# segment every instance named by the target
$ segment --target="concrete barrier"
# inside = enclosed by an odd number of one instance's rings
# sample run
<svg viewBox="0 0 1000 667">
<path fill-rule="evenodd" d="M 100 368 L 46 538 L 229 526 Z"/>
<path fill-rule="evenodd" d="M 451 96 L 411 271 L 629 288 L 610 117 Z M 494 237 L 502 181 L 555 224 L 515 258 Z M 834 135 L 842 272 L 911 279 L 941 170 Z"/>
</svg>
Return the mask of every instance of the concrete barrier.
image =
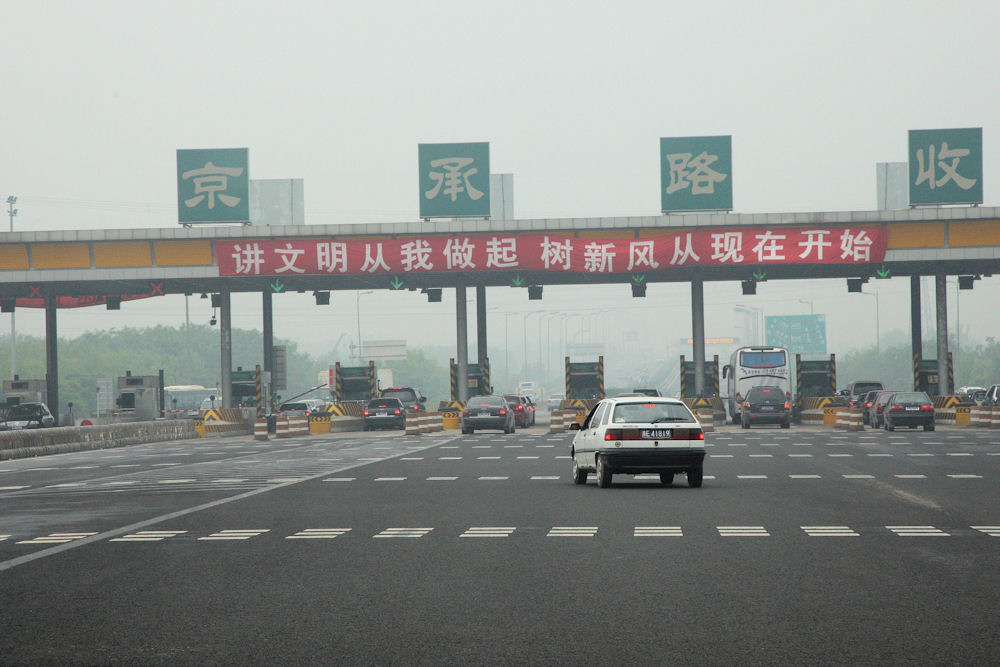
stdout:
<svg viewBox="0 0 1000 667">
<path fill-rule="evenodd" d="M 561 432 L 569 429 L 570 425 L 578 420 L 578 411 L 571 409 L 561 409 L 552 411 L 550 415 L 550 427 L 549 432 Z"/>
<path fill-rule="evenodd" d="M 801 423 L 807 425 L 823 425 L 825 422 L 825 409 L 809 409 L 811 410 L 806 410 L 801 413 Z"/>
<path fill-rule="evenodd" d="M 983 428 L 990 428 L 991 412 L 991 408 L 988 406 L 975 406 L 970 408 L 970 418 L 969 425 L 974 427 Z"/>
<path fill-rule="evenodd" d="M 698 420 L 701 423 L 703 432 L 714 432 L 714 424 L 715 412 L 714 408 L 708 407 L 710 408 L 699 408 L 695 409 L 695 413 Z"/>
<path fill-rule="evenodd" d="M 992 406 L 991 409 L 990 424 L 990 428 L 995 429 L 1000 429 L 1000 406 Z"/>
<path fill-rule="evenodd" d="M 837 407 L 823 407 L 823 426 L 837 427 Z"/>
<path fill-rule="evenodd" d="M 331 419 L 329 413 L 318 413 L 309 415 L 309 434 L 313 435 L 322 434 L 326 434 L 331 432 Z"/>
<path fill-rule="evenodd" d="M 288 429 L 287 430 L 287 436 L 292 437 L 306 435 L 310 434 L 309 422 L 309 418 L 304 416 L 295 416 L 287 418 Z"/>
<path fill-rule="evenodd" d="M 332 417 L 330 421 L 330 433 L 342 432 L 363 431 L 363 418 L 351 416 L 341 416 L 339 417 Z"/>
<path fill-rule="evenodd" d="M 88 426 L 61 427 L 0 432 L 0 460 L 100 449 L 115 448 L 139 444 L 197 438 L 194 420 L 171 419 L 167 420 Z"/>
<path fill-rule="evenodd" d="M 446 430 L 456 430 L 460 428 L 460 410 L 445 410 L 441 412 L 442 418 L 442 428 Z"/>
<path fill-rule="evenodd" d="M 277 417 L 275 422 L 276 426 L 275 434 L 277 438 L 281 438 L 288 437 L 289 433 L 288 418 L 281 417 Z"/>
<path fill-rule="evenodd" d="M 957 408 L 939 408 L 935 410 L 935 423 L 942 425 L 956 425 L 957 421 L 957 416 L 956 412 Z"/>
<path fill-rule="evenodd" d="M 850 431 L 861 431 L 864 427 L 863 422 L 862 411 L 860 408 L 835 408 L 836 416 L 835 426 Z"/>
<path fill-rule="evenodd" d="M 254 424 L 254 440 L 268 440 L 268 426 L 266 418 L 256 418 Z"/>
</svg>

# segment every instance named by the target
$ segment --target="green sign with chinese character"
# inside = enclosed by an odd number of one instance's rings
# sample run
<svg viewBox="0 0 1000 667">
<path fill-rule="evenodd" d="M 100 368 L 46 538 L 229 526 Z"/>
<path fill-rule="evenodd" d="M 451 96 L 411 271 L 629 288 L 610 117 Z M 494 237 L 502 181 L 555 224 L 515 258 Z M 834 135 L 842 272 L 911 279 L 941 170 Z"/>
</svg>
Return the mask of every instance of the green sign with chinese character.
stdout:
<svg viewBox="0 0 1000 667">
<path fill-rule="evenodd" d="M 419 144 L 418 153 L 420 196 L 420 218 L 455 217 L 490 217 L 490 192 L 489 181 L 490 171 L 488 142 L 471 143 Z"/>
<path fill-rule="evenodd" d="M 249 221 L 249 196 L 248 149 L 244 148 L 228 149 L 177 149 L 178 216 L 180 224 L 189 224 Z"/>
<path fill-rule="evenodd" d="M 978 204 L 983 202 L 983 178 L 982 127 L 959 129 L 910 130 L 908 154 L 909 170 L 909 200 L 911 205 L 959 204 Z"/>
<path fill-rule="evenodd" d="M 825 355 L 827 348 L 825 318 L 825 314 L 811 315 L 773 316 L 765 316 L 765 339 L 767 345 L 786 348 L 793 354 L 797 353 L 808 355 Z"/>
<path fill-rule="evenodd" d="M 684 211 L 731 211 L 733 207 L 732 184 L 732 157 L 731 136 L 708 136 L 660 138 L 661 182 L 661 209 L 664 213 Z"/>
</svg>

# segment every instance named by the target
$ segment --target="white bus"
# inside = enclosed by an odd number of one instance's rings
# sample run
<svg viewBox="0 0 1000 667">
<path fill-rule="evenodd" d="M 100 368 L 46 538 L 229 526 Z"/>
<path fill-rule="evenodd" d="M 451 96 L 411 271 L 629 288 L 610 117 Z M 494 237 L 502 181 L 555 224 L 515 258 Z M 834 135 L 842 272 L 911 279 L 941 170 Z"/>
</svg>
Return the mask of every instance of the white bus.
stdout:
<svg viewBox="0 0 1000 667">
<path fill-rule="evenodd" d="M 198 385 L 175 385 L 164 387 L 164 416 L 170 418 L 189 418 L 193 419 L 198 417 L 202 408 L 221 405 L 221 396 L 219 390 L 215 388 L 208 388 Z"/>
<path fill-rule="evenodd" d="M 792 378 L 788 351 L 784 348 L 763 346 L 750 346 L 736 349 L 732 354 L 729 364 L 724 366 L 723 373 L 727 395 L 722 397 L 733 424 L 740 420 L 740 411 L 742 400 L 753 386 L 771 386 L 780 388 L 790 399 L 792 388 Z"/>
</svg>

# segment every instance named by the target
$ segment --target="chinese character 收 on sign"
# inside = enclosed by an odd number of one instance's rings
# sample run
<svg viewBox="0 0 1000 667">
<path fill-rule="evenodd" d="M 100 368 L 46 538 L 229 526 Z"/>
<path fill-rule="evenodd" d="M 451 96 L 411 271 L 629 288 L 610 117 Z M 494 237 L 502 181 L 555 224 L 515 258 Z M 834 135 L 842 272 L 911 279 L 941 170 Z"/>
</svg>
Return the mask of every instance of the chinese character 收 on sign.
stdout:
<svg viewBox="0 0 1000 667">
<path fill-rule="evenodd" d="M 909 189 L 911 205 L 944 204 L 978 204 L 983 202 L 982 165 L 982 128 L 967 128 L 963 129 L 909 130 Z"/>
<path fill-rule="evenodd" d="M 418 150 L 420 193 L 420 218 L 447 217 L 488 217 L 490 213 L 489 180 L 489 142 L 478 143 L 420 144 Z"/>
<path fill-rule="evenodd" d="M 178 220 L 181 224 L 224 222 L 249 222 L 248 148 L 235 149 L 182 149 L 177 151 Z"/>
<path fill-rule="evenodd" d="M 662 212 L 681 211 L 732 211 L 732 153 L 730 136 L 707 136 L 701 137 L 660 138 L 661 178 L 661 208 Z"/>
</svg>

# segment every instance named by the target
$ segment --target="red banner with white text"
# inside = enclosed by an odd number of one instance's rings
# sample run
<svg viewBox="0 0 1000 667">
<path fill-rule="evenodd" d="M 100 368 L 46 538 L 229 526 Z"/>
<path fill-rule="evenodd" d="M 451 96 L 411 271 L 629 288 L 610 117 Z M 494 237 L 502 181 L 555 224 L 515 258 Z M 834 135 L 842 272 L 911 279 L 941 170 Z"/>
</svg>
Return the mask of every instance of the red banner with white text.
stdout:
<svg viewBox="0 0 1000 667">
<path fill-rule="evenodd" d="M 639 239 L 624 231 L 620 238 L 587 239 L 564 233 L 487 233 L 357 240 L 329 238 L 231 241 L 215 241 L 216 255 L 221 276 L 281 276 L 327 274 L 399 274 L 432 272 L 520 270 L 606 274 L 654 271 L 680 267 L 764 266 L 775 264 L 870 264 L 884 261 L 887 235 L 883 226 L 843 227 L 794 227 L 705 229 L 671 232 Z"/>
</svg>

